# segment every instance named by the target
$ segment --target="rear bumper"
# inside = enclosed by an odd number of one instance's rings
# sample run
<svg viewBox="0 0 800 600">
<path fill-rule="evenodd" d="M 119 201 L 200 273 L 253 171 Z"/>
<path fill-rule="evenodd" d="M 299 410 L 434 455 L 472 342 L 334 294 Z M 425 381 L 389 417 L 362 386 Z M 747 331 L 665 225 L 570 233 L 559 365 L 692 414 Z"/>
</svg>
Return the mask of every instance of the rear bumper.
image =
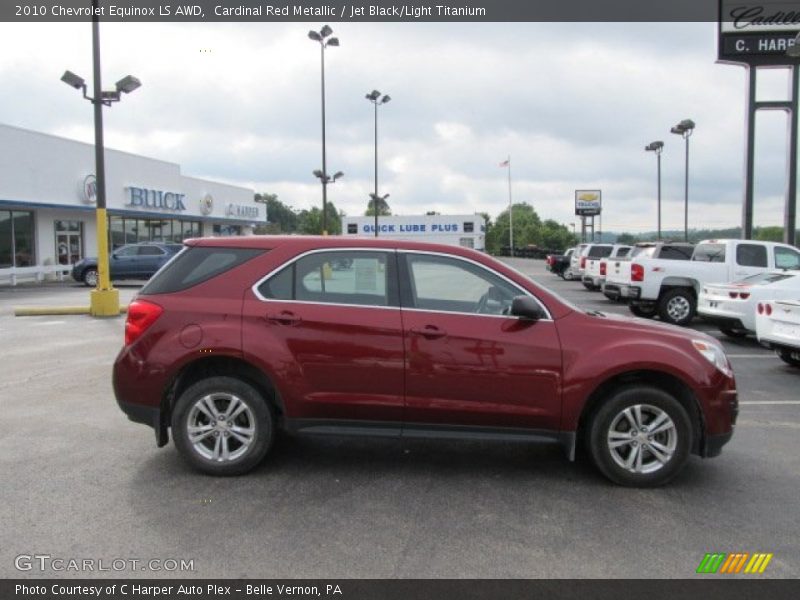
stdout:
<svg viewBox="0 0 800 600">
<path fill-rule="evenodd" d="M 641 289 L 637 287 L 612 283 L 605 281 L 603 288 L 603 293 L 609 298 L 615 300 L 620 298 L 636 300 L 640 297 Z"/>
</svg>

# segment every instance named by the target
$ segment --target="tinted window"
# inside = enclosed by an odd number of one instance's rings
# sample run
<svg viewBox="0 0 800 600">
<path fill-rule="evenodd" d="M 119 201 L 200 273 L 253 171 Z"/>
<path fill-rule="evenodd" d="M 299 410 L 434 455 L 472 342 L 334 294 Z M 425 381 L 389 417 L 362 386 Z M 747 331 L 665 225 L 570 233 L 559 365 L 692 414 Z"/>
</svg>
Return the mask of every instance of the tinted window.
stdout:
<svg viewBox="0 0 800 600">
<path fill-rule="evenodd" d="M 750 244 L 738 244 L 736 252 L 736 263 L 742 266 L 761 267 L 767 267 L 767 250 L 765 246 Z"/>
<path fill-rule="evenodd" d="M 481 314 L 507 315 L 513 298 L 524 293 L 503 279 L 482 268 L 462 260 L 426 255 L 406 255 L 411 287 L 409 303 L 416 309 Z"/>
<path fill-rule="evenodd" d="M 631 248 L 619 248 L 617 252 L 617 257 L 624 257 L 628 256 L 631 250 Z"/>
<path fill-rule="evenodd" d="M 633 258 L 634 257 L 649 258 L 653 257 L 655 250 L 655 246 L 637 246 L 633 248 L 630 256 Z"/>
<path fill-rule="evenodd" d="M 696 247 L 692 256 L 692 261 L 709 262 L 725 262 L 725 250 L 726 248 L 724 244 L 710 244 L 700 244 Z"/>
<path fill-rule="evenodd" d="M 464 222 L 463 225 L 463 230 L 465 233 L 469 233 L 474 231 L 474 223 L 472 222 Z"/>
<path fill-rule="evenodd" d="M 119 249 L 113 253 L 118 257 L 124 257 L 137 256 L 139 247 L 135 246 L 127 246 Z"/>
<path fill-rule="evenodd" d="M 189 247 L 177 255 L 142 288 L 141 293 L 146 294 L 172 293 L 183 290 L 208 280 L 241 264 L 265 251 L 260 249 L 249 249 L 214 247 Z"/>
<path fill-rule="evenodd" d="M 588 253 L 588 257 L 597 258 L 608 257 L 613 249 L 613 246 L 601 246 L 597 245 L 591 247 Z"/>
<path fill-rule="evenodd" d="M 397 304 L 396 299 L 394 270 L 387 253 L 368 251 L 329 251 L 310 254 L 296 261 L 271 277 L 259 286 L 259 292 L 264 298 L 324 303 L 376 306 L 393 306 Z"/>
<path fill-rule="evenodd" d="M 781 269 L 800 269 L 800 253 L 789 248 L 781 247 L 775 247 L 775 267 Z"/>
<path fill-rule="evenodd" d="M 143 256 L 160 256 L 166 253 L 158 247 L 154 246 L 140 246 L 138 249 L 138 255 Z"/>
<path fill-rule="evenodd" d="M 349 223 L 347 226 L 347 233 L 350 234 L 356 234 L 357 232 L 357 224 L 355 223 Z"/>
<path fill-rule="evenodd" d="M 694 249 L 692 246 L 675 246 L 663 245 L 658 257 L 661 259 L 672 260 L 689 260 L 692 256 Z"/>
</svg>

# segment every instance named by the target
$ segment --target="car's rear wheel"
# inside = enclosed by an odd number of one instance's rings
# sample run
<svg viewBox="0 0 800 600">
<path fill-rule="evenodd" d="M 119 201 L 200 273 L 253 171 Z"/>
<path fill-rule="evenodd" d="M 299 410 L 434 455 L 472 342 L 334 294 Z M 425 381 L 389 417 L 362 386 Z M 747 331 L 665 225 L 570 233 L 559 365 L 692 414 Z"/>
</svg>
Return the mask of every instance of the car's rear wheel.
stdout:
<svg viewBox="0 0 800 600">
<path fill-rule="evenodd" d="M 747 330 L 743 329 L 739 329 L 727 327 L 719 327 L 720 331 L 725 335 L 731 338 L 736 339 L 745 338 L 748 334 Z"/>
<path fill-rule="evenodd" d="M 567 281 L 571 281 L 574 279 L 574 275 L 572 271 L 569 268 L 562 272 L 562 278 Z"/>
<path fill-rule="evenodd" d="M 89 287 L 96 287 L 98 282 L 98 273 L 97 269 L 92 267 L 93 268 L 88 268 L 83 272 L 82 279 L 84 284 Z"/>
<path fill-rule="evenodd" d="M 792 351 L 784 349 L 779 349 L 781 350 L 776 350 L 776 353 L 780 359 L 791 366 L 800 368 L 800 351 Z"/>
<path fill-rule="evenodd" d="M 688 325 L 695 316 L 696 306 L 696 300 L 693 292 L 685 288 L 673 288 L 662 295 L 658 303 L 658 313 L 662 320 L 668 323 L 681 326 Z"/>
<path fill-rule="evenodd" d="M 255 467 L 269 451 L 274 437 L 274 417 L 267 402 L 254 387 L 236 378 L 224 376 L 217 376 L 199 381 L 182 393 L 175 406 L 172 418 L 172 431 L 176 446 L 183 457 L 195 468 L 208 474 L 224 476 L 243 474 Z"/>
<path fill-rule="evenodd" d="M 674 477 L 687 461 L 692 443 L 692 427 L 688 414 L 681 404 L 670 394 L 657 388 L 641 385 L 621 388 L 604 402 L 588 423 L 588 446 L 594 463 L 607 478 L 620 485 L 636 487 L 652 487 L 662 485 Z"/>
</svg>

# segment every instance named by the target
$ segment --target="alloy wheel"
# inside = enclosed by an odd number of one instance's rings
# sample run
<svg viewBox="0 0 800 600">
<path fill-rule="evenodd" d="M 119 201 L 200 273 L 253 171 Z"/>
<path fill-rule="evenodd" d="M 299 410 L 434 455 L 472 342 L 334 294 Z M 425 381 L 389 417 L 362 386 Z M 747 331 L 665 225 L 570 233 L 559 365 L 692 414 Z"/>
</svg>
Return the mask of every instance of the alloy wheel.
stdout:
<svg viewBox="0 0 800 600">
<path fill-rule="evenodd" d="M 194 451 L 206 460 L 223 463 L 237 460 L 247 452 L 253 443 L 256 434 L 254 414 L 248 405 L 238 396 L 225 392 L 206 395 L 197 400 L 191 407 L 186 423 L 187 437 Z"/>
<path fill-rule="evenodd" d="M 677 429 L 674 422 L 664 410 L 648 404 L 636 404 L 621 411 L 612 421 L 607 434 L 607 443 L 611 456 L 617 465 L 630 472 L 640 474 L 654 473 L 670 462 L 676 450 L 678 440 Z"/>
</svg>

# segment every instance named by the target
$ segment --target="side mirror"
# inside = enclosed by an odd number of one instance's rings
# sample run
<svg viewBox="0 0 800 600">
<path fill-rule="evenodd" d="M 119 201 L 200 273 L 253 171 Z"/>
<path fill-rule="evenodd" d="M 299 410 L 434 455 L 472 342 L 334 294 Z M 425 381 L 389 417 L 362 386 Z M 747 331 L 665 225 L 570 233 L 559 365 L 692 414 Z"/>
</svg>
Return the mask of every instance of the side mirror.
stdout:
<svg viewBox="0 0 800 600">
<path fill-rule="evenodd" d="M 546 313 L 538 302 L 533 298 L 529 296 L 518 296 L 513 299 L 510 314 L 521 318 L 536 321 L 546 317 Z"/>
</svg>

